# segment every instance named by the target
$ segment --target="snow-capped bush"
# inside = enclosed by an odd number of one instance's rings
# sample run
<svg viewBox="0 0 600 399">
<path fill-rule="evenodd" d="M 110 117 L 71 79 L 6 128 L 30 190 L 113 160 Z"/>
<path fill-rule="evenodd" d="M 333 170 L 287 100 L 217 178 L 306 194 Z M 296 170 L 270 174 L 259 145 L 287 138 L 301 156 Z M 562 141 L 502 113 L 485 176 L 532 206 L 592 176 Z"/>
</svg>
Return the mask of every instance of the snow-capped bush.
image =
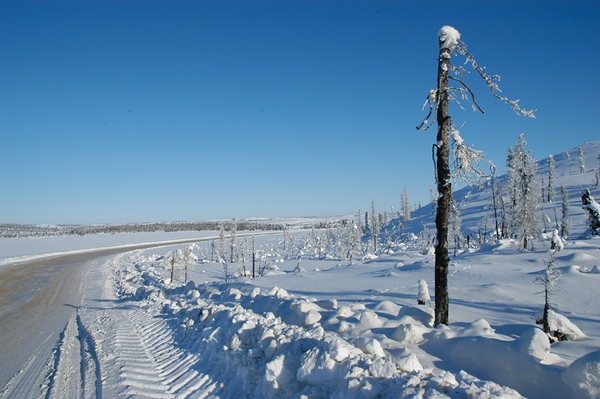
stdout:
<svg viewBox="0 0 600 399">
<path fill-rule="evenodd" d="M 419 287 L 418 288 L 418 292 L 417 303 L 420 305 L 430 304 L 430 300 L 429 289 L 426 281 L 422 279 L 420 279 L 418 283 Z"/>
<path fill-rule="evenodd" d="M 566 317 L 557 313 L 551 309 L 548 309 L 548 322 L 550 330 L 550 335 L 561 341 L 574 341 L 586 339 L 586 335 L 573 323 Z M 536 315 L 536 324 L 542 324 L 543 312 L 541 312 Z"/>
</svg>

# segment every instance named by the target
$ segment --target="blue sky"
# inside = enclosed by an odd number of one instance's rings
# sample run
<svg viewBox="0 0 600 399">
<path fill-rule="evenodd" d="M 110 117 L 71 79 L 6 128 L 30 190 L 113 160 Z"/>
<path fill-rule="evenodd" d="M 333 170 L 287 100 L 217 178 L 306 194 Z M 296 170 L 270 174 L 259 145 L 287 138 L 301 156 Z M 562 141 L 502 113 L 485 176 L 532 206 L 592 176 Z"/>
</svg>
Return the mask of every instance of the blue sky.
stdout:
<svg viewBox="0 0 600 399">
<path fill-rule="evenodd" d="M 538 159 L 600 138 L 597 124 L 600 2 L 594 1 L 293 1 L 149 1 L 113 0 L 59 1 L 3 0 L 0 4 L 0 223 L 101 223 L 340 214 L 369 210 L 372 199 L 380 211 L 399 208 L 401 192 L 406 185 L 412 203 L 428 202 L 434 181 L 431 151 L 436 131 L 418 132 L 415 128 L 426 114 L 420 110 L 427 92 L 436 86 L 437 31 L 444 25 L 455 26 L 475 58 L 492 74 L 501 74 L 503 94 L 529 109 L 536 108 L 537 120 L 520 117 L 490 95 L 484 83 L 472 73 L 467 79 L 486 115 L 451 106 L 450 112 L 465 139 L 503 169 L 507 149 L 524 132 L 530 149 Z"/>
</svg>

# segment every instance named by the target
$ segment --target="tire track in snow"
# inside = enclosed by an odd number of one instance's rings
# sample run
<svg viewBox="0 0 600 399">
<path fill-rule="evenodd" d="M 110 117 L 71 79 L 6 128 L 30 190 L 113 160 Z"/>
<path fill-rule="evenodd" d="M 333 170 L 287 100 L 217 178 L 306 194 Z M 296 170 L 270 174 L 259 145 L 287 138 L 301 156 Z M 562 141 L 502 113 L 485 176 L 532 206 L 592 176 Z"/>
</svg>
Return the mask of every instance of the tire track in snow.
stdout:
<svg viewBox="0 0 600 399">
<path fill-rule="evenodd" d="M 109 324 L 114 328 L 104 339 L 109 341 L 111 346 L 105 360 L 105 370 L 102 374 L 110 376 L 105 380 L 105 389 L 113 393 L 115 397 L 180 398 L 203 397 L 215 388 L 211 380 L 197 372 L 197 368 L 200 357 L 196 354 L 180 349 L 173 337 L 173 332 L 166 320 L 152 316 L 141 309 L 121 309 L 117 312 L 111 311 Z"/>
<path fill-rule="evenodd" d="M 0 394 L 0 398 L 23 399 L 45 397 L 48 390 L 48 385 L 47 376 L 52 371 L 53 363 L 53 354 L 52 349 L 55 343 L 53 339 L 54 335 L 49 335 L 37 349 L 34 355 L 30 357 L 24 366 L 6 385 Z"/>
<path fill-rule="evenodd" d="M 11 380 L 0 394 L 0 398 L 14 398 L 18 399 L 33 398 L 98 398 L 102 396 L 98 365 L 93 342 L 81 322 L 77 312 L 74 310 L 65 328 L 59 335 L 57 340 L 53 342 L 51 334 L 36 351 L 36 355 L 31 357 L 24 368 Z"/>
</svg>

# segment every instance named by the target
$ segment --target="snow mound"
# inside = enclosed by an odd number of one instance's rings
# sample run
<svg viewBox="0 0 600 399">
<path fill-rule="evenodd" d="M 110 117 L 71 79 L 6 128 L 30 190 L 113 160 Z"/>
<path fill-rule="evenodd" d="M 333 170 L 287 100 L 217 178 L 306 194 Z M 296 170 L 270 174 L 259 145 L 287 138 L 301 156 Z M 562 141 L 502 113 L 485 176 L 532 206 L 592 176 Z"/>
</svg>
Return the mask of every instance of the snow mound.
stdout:
<svg viewBox="0 0 600 399">
<path fill-rule="evenodd" d="M 562 341 L 574 341 L 583 340 L 587 338 L 585 334 L 573 323 L 565 316 L 557 313 L 550 308 L 548 311 L 548 322 L 551 333 L 551 335 Z M 542 324 L 543 316 L 543 311 L 541 311 L 536 314 L 536 324 Z"/>
<path fill-rule="evenodd" d="M 430 331 L 430 329 L 425 327 L 419 326 L 415 324 L 403 324 L 399 327 L 398 327 L 392 335 L 392 338 L 405 345 L 417 344 L 424 341 L 424 334 Z"/>
<path fill-rule="evenodd" d="M 597 258 L 589 254 L 585 253 L 574 253 L 567 255 L 558 257 L 557 255 L 556 259 L 558 260 L 565 263 L 584 263 L 588 261 L 593 261 L 597 259 Z"/>
<path fill-rule="evenodd" d="M 416 355 L 414 353 L 400 359 L 397 366 L 401 370 L 405 372 L 417 372 L 423 370 L 423 367 L 419 361 Z"/>
<path fill-rule="evenodd" d="M 299 263 L 294 269 L 293 272 L 296 273 L 302 273 L 306 272 L 306 269 L 301 266 L 300 265 Z"/>
<path fill-rule="evenodd" d="M 588 354 L 574 361 L 562 374 L 563 381 L 573 389 L 576 398 L 577 397 L 600 398 L 600 351 L 596 351 Z"/>
<path fill-rule="evenodd" d="M 541 329 L 537 328 L 533 328 L 528 330 L 515 341 L 515 347 L 521 352 L 530 355 L 540 362 L 545 359 L 550 352 L 551 347 L 549 339 Z"/>
</svg>

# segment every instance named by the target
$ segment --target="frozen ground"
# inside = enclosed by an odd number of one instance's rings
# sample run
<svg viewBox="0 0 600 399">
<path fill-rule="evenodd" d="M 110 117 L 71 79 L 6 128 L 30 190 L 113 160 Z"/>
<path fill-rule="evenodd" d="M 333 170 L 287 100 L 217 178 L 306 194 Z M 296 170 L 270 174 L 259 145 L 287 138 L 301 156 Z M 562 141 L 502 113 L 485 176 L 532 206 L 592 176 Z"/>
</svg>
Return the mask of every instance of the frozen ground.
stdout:
<svg viewBox="0 0 600 399">
<path fill-rule="evenodd" d="M 381 397 L 529 397 L 533 398 L 600 397 L 600 305 L 596 299 L 600 278 L 600 237 L 580 238 L 586 220 L 580 208 L 580 187 L 592 189 L 592 173 L 567 173 L 566 157 L 557 156 L 557 187 L 568 186 L 573 231 L 563 250 L 556 253 L 557 267 L 562 273 L 551 301 L 555 310 L 569 319 L 582 333 L 579 339 L 551 344 L 533 320 L 543 306 L 542 286 L 533 283 L 545 271 L 550 252 L 548 235 L 530 251 L 518 251 L 518 246 L 508 240 L 494 241 L 453 257 L 450 269 L 450 325 L 434 328 L 431 305 L 417 305 L 419 280 L 426 280 L 433 295 L 433 254 L 422 254 L 420 242 L 408 239 L 388 253 L 345 261 L 325 251 L 319 256 L 309 230 L 292 229 L 296 245 L 284 249 L 281 235 L 256 236 L 260 268 L 266 264 L 269 270 L 259 278 L 231 276 L 225 285 L 223 265 L 213 261 L 209 243 L 202 243 L 195 253 L 200 257 L 190 268 L 189 282 L 184 284 L 183 268 L 179 266 L 173 283 L 163 257 L 183 244 L 128 251 L 87 260 L 80 268 L 81 283 L 65 311 L 65 319 L 54 340 L 43 343 L 52 355 L 43 363 L 33 355 L 4 387 L 0 397 L 156 397 L 308 397 L 370 398 Z M 485 190 L 472 192 L 461 206 L 464 231 L 476 231 L 490 196 Z M 405 229 L 418 233 L 433 221 L 429 207 L 416 211 Z M 597 170 L 600 141 L 586 145 L 586 165 Z M 228 274 L 250 268 L 250 257 L 228 265 Z M 553 204 L 543 204 L 549 217 L 559 200 Z M 40 254 L 33 250 L 26 254 L 13 252 L 7 257 Z M 20 267 L 7 259 L 3 270 Z M 65 248 L 53 247 L 49 252 L 63 252 Z M 26 320 L 19 328 L 28 329 Z M 324 238 L 325 231 L 314 232 Z"/>
</svg>

